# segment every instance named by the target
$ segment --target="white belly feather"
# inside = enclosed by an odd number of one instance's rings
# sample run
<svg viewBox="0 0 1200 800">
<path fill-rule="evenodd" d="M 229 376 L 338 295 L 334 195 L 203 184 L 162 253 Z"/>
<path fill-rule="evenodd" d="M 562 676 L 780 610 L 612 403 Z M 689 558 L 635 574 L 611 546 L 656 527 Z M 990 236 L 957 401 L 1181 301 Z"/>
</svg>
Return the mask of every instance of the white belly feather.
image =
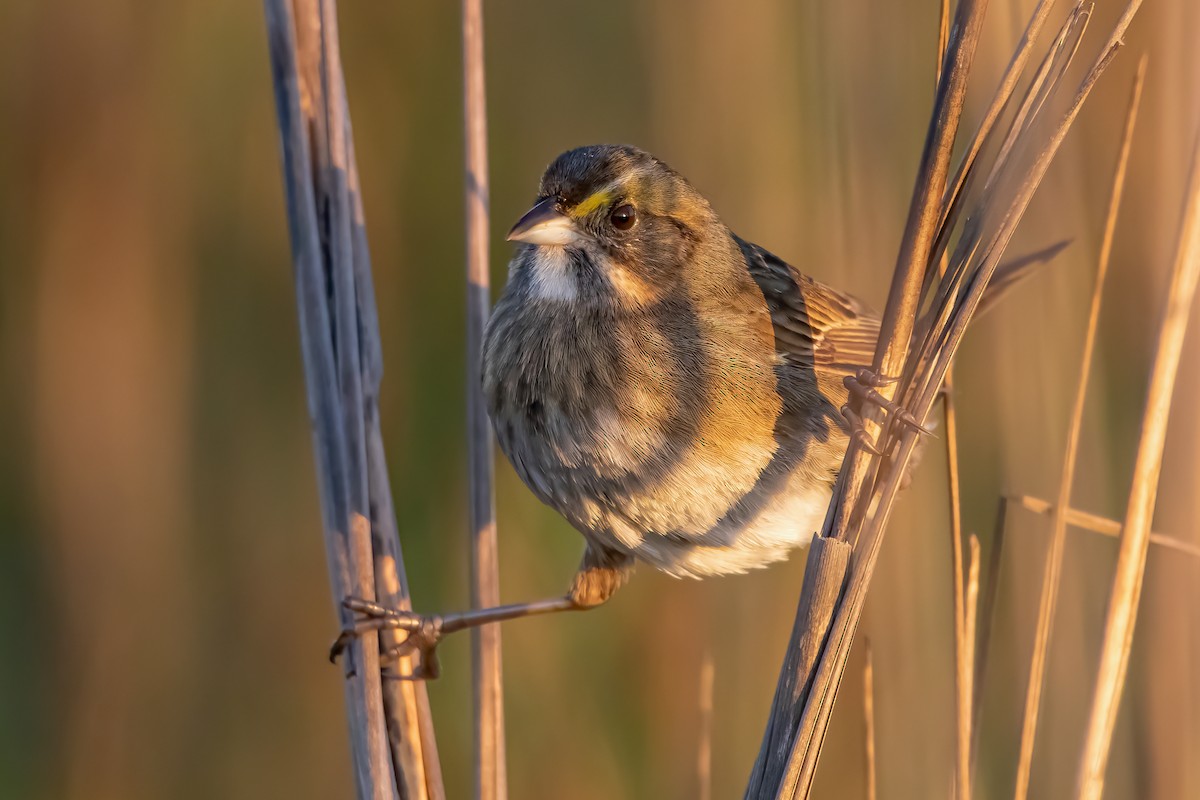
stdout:
<svg viewBox="0 0 1200 800">
<path fill-rule="evenodd" d="M 787 491 L 753 518 L 739 524 L 722 522 L 709 533 L 713 545 L 696 544 L 659 536 L 645 536 L 632 551 L 637 558 L 675 577 L 702 577 L 742 573 L 786 559 L 793 549 L 807 546 L 813 536 L 822 526 L 831 494 L 829 485 L 806 485 L 799 475 L 794 475 Z"/>
</svg>

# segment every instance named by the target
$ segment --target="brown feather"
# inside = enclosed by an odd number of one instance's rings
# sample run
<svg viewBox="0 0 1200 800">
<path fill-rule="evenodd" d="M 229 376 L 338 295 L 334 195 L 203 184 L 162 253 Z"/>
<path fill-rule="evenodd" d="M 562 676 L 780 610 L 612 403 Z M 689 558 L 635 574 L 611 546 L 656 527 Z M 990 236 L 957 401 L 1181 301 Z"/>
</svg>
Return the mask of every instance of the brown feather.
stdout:
<svg viewBox="0 0 1200 800">
<path fill-rule="evenodd" d="M 856 298 L 814 280 L 760 246 L 738 239 L 750 273 L 762 291 L 774 325 L 777 350 L 782 357 L 801 365 L 811 365 L 818 376 L 827 378 L 822 384 L 836 383 L 840 387 L 840 377 L 855 374 L 859 369 L 871 366 L 879 332 L 880 319 L 868 306 Z"/>
</svg>

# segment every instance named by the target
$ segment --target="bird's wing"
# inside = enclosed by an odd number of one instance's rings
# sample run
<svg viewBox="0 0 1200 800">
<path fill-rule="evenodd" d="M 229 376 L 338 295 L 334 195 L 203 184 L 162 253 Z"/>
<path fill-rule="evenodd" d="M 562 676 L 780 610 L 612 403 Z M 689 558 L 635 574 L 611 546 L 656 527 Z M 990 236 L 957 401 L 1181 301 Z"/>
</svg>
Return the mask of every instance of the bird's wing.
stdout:
<svg viewBox="0 0 1200 800">
<path fill-rule="evenodd" d="M 812 365 L 814 371 L 830 376 L 853 375 L 861 368 L 871 366 L 879 332 L 880 320 L 870 308 L 857 299 L 811 279 L 765 249 L 739 239 L 749 271 L 763 293 L 772 317 L 777 350 L 785 359 L 802 366 Z"/>
</svg>

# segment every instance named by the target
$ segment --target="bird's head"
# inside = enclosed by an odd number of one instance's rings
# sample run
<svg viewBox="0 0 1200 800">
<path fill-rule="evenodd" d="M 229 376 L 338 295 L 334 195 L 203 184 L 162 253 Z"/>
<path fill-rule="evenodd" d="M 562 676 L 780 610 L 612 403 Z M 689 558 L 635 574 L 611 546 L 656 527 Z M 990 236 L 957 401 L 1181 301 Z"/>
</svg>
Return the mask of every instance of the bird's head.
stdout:
<svg viewBox="0 0 1200 800">
<path fill-rule="evenodd" d="M 577 148 L 560 155 L 543 174 L 535 204 L 508 233 L 508 240 L 533 246 L 519 253 L 515 264 L 528 266 L 536 290 L 547 296 L 567 299 L 614 290 L 632 300 L 651 301 L 674 284 L 702 241 L 716 229 L 724 230 L 706 200 L 680 175 L 650 154 L 630 146 L 602 145 Z"/>
</svg>

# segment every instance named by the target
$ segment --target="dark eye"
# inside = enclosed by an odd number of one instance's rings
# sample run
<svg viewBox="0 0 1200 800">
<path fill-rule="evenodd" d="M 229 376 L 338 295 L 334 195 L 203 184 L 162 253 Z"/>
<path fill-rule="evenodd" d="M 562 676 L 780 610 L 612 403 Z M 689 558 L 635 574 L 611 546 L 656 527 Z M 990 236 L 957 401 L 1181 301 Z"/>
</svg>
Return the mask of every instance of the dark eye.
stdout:
<svg viewBox="0 0 1200 800">
<path fill-rule="evenodd" d="M 613 209 L 609 218 L 611 225 L 618 230 L 625 231 L 633 227 L 636 220 L 636 213 L 634 208 L 628 204 L 623 204 Z"/>
</svg>

